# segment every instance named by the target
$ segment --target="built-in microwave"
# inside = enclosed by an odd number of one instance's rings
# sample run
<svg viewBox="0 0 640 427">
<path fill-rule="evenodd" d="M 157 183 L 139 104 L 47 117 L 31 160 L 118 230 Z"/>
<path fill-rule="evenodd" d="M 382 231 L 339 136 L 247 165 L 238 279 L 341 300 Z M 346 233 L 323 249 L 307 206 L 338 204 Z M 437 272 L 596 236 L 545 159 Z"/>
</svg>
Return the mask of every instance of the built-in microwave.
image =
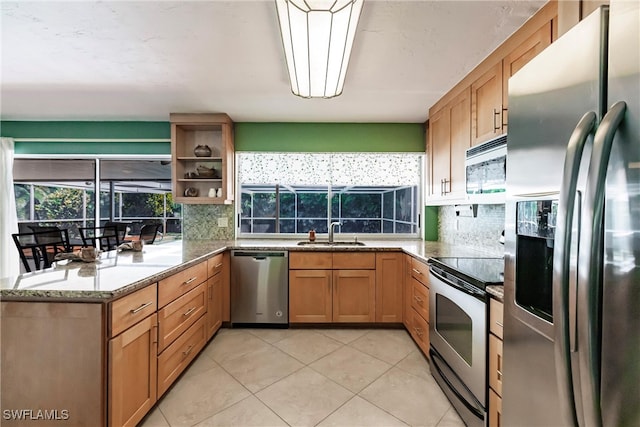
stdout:
<svg viewBox="0 0 640 427">
<path fill-rule="evenodd" d="M 506 188 L 507 135 L 505 134 L 496 138 L 470 148 L 466 150 L 465 167 L 466 195 L 471 199 L 476 199 L 479 201 L 489 201 L 493 198 L 497 201 L 504 200 Z"/>
</svg>

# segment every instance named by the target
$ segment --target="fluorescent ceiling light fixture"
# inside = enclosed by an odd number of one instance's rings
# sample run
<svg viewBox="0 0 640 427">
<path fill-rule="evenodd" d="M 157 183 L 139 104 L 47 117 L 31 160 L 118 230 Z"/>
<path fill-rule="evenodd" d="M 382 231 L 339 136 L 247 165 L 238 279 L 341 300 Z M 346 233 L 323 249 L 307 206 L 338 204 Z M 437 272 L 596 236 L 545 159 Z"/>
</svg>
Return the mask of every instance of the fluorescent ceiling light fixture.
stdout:
<svg viewBox="0 0 640 427">
<path fill-rule="evenodd" d="M 364 0 L 276 0 L 276 4 L 284 49 L 292 90 L 295 95 L 306 98 L 322 97 L 329 98 L 337 96 L 342 93 L 348 63 L 359 17 Z"/>
</svg>

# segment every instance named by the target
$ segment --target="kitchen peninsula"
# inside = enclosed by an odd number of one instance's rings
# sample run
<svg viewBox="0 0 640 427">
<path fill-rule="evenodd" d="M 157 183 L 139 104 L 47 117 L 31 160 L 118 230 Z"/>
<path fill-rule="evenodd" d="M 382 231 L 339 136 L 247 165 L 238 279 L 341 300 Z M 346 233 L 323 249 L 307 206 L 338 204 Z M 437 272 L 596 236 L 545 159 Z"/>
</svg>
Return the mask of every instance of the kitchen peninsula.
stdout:
<svg viewBox="0 0 640 427">
<path fill-rule="evenodd" d="M 411 264 L 423 264 L 433 256 L 483 256 L 483 250 L 415 240 L 366 241 L 366 246 L 350 247 L 301 247 L 293 240 L 237 240 L 233 241 L 182 241 L 145 246 L 143 252 L 105 252 L 97 263 L 58 262 L 53 268 L 10 278 L 0 278 L 0 295 L 2 302 L 2 409 L 43 409 L 66 414 L 69 419 L 54 421 L 52 425 L 136 425 L 209 341 L 223 322 L 229 322 L 229 249 L 281 249 L 304 252 L 395 252 L 403 257 L 402 272 L 395 282 L 401 288 L 411 274 Z M 402 306 L 406 310 L 407 290 L 405 285 Z"/>
</svg>

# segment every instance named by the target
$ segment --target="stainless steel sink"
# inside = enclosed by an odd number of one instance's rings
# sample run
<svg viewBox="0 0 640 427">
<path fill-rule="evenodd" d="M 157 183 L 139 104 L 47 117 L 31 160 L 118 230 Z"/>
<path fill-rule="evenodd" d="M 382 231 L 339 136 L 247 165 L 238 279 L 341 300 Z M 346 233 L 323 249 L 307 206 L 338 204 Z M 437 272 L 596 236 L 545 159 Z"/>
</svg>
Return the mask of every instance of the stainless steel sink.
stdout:
<svg viewBox="0 0 640 427">
<path fill-rule="evenodd" d="M 301 241 L 296 244 L 302 246 L 310 245 L 311 246 L 365 246 L 365 243 L 357 241 L 336 241 L 332 242 L 324 241 Z"/>
</svg>

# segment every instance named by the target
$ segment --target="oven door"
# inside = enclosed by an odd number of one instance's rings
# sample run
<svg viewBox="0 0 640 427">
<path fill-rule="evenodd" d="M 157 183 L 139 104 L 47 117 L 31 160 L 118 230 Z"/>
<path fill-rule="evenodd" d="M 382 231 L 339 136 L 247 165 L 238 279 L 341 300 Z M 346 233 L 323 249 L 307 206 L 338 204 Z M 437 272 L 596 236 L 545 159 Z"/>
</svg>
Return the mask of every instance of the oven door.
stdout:
<svg viewBox="0 0 640 427">
<path fill-rule="evenodd" d="M 486 408 L 486 295 L 480 290 L 475 296 L 447 280 L 431 268 L 430 277 L 430 344 L 482 406 Z M 460 394 L 465 395 L 464 391 L 460 389 Z M 450 383 L 455 384 L 455 380 L 451 379 Z"/>
</svg>

